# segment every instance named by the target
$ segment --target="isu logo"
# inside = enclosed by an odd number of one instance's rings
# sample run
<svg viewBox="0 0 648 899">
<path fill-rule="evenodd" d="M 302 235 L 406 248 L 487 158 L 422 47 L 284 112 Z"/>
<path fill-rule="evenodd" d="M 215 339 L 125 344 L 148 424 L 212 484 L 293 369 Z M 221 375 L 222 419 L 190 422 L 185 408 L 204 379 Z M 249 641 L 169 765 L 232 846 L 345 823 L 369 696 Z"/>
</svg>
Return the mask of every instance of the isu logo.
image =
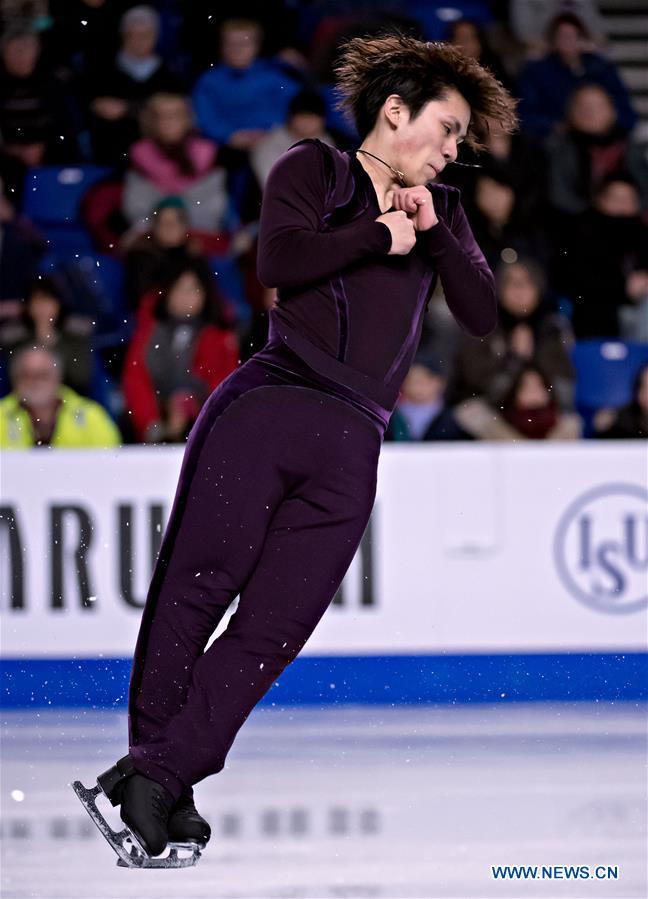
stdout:
<svg viewBox="0 0 648 899">
<path fill-rule="evenodd" d="M 559 522 L 554 543 L 554 558 L 561 581 L 572 595 L 587 606 L 600 612 L 615 614 L 633 613 L 648 607 L 648 489 L 630 484 L 619 484 L 597 488 L 587 492 L 571 504 Z"/>
</svg>

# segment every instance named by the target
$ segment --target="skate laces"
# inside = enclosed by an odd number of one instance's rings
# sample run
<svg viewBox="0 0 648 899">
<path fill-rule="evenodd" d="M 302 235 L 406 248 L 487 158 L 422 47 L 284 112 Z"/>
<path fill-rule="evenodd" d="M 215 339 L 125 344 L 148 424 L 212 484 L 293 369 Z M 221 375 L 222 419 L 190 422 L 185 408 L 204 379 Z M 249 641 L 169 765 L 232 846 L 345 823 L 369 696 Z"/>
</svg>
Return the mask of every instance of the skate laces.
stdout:
<svg viewBox="0 0 648 899">
<path fill-rule="evenodd" d="M 193 796 L 183 792 L 172 808 L 172 814 L 175 815 L 187 816 L 194 815 L 198 815 L 198 813 L 194 803 Z"/>
<path fill-rule="evenodd" d="M 154 812 L 159 819 L 166 825 L 170 810 L 169 803 L 166 801 L 161 792 L 155 791 L 152 794 L 152 803 Z"/>
</svg>

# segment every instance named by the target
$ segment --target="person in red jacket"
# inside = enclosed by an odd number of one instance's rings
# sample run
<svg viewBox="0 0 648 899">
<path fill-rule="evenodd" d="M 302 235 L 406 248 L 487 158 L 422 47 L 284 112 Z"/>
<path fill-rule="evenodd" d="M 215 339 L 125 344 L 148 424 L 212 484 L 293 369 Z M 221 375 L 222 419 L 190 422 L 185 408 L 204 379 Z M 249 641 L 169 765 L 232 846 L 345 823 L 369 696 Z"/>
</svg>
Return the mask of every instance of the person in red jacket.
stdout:
<svg viewBox="0 0 648 899">
<path fill-rule="evenodd" d="M 153 443 L 163 441 L 177 442 L 185 439 L 203 404 L 209 395 L 237 366 L 239 358 L 238 340 L 226 319 L 222 300 L 209 273 L 198 260 L 185 262 L 170 274 L 161 290 L 148 293 L 142 299 L 138 313 L 138 323 L 126 356 L 122 383 L 126 404 L 136 437 L 141 442 Z"/>
</svg>

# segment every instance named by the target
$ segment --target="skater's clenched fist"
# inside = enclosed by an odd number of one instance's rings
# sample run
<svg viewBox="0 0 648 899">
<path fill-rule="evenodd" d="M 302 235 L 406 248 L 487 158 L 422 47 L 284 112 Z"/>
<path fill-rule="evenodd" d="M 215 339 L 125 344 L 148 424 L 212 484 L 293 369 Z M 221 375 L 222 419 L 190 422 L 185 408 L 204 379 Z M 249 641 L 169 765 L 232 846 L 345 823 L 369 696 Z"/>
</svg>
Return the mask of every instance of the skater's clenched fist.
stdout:
<svg viewBox="0 0 648 899">
<path fill-rule="evenodd" d="M 381 222 L 389 228 L 391 235 L 391 246 L 389 251 L 389 255 L 407 255 L 416 243 L 416 234 L 413 222 L 404 211 L 394 211 L 385 213 L 375 220 Z"/>
<path fill-rule="evenodd" d="M 403 211 L 409 215 L 416 231 L 425 231 L 437 224 L 438 220 L 434 207 L 432 193 L 423 185 L 405 188 L 395 188 L 393 192 L 392 203 L 394 209 Z"/>
</svg>

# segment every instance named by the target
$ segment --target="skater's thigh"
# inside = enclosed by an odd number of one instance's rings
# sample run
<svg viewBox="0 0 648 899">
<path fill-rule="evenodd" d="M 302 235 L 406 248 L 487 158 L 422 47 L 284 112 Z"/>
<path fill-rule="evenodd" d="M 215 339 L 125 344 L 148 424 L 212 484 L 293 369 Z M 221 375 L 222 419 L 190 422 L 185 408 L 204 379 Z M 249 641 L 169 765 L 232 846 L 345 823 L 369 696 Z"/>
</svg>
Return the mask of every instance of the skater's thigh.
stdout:
<svg viewBox="0 0 648 899">
<path fill-rule="evenodd" d="M 226 590 L 237 594 L 254 571 L 267 539 L 274 531 L 293 530 L 292 546 L 304 543 L 302 559 L 316 555 L 316 542 L 331 543 L 331 552 L 338 549 L 337 531 L 346 534 L 343 550 L 360 539 L 373 502 L 376 469 L 381 440 L 375 426 L 363 414 L 347 404 L 311 388 L 266 384 L 246 389 L 216 414 L 204 416 L 198 451 L 192 446 L 194 462 L 185 474 L 180 501 L 175 503 L 174 516 L 167 530 L 174 534 L 168 558 L 166 578 L 174 586 L 192 583 L 192 592 Z"/>
<path fill-rule="evenodd" d="M 291 484 L 290 472 L 283 467 L 280 436 L 284 428 L 282 403 L 268 403 L 267 392 L 283 389 L 269 386 L 257 386 L 241 394 L 224 408 L 208 419 L 209 425 L 201 435 L 199 448 L 192 447 L 193 463 L 185 472 L 170 528 L 174 531 L 173 550 L 168 561 L 168 577 L 193 575 L 206 578 L 237 589 L 259 555 L 270 520 Z"/>
<path fill-rule="evenodd" d="M 354 556 L 367 524 L 375 500 L 377 467 L 381 441 L 372 423 L 346 403 L 322 395 L 313 397 L 301 396 L 297 405 L 301 406 L 304 455 L 304 475 L 295 489 L 281 502 L 271 520 L 261 554 L 242 592 L 238 610 L 227 628 L 230 638 L 242 634 L 256 642 L 256 651 L 296 655 L 333 598 Z M 318 416 L 311 414 L 319 406 Z"/>
</svg>

